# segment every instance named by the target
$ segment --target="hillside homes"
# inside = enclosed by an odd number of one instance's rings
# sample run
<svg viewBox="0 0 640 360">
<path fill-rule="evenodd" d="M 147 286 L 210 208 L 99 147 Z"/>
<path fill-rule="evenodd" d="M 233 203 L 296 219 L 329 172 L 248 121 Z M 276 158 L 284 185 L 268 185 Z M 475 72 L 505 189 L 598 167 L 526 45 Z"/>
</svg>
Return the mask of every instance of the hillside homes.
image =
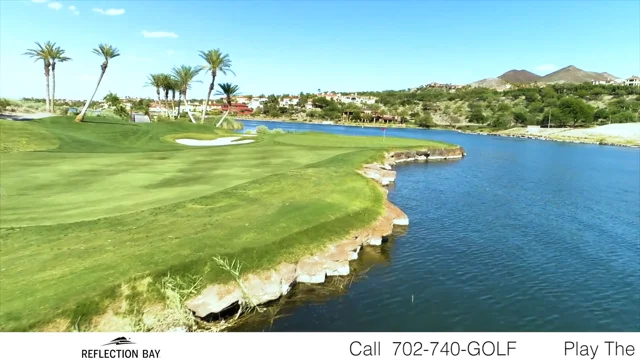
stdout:
<svg viewBox="0 0 640 360">
<path fill-rule="evenodd" d="M 320 93 L 316 95 L 319 97 L 323 97 L 337 102 L 348 103 L 353 103 L 363 105 L 368 104 L 366 105 L 374 104 L 377 100 L 377 98 L 370 96 L 360 96 L 356 93 L 350 94 L 345 94 L 326 92 L 328 93 Z"/>
</svg>

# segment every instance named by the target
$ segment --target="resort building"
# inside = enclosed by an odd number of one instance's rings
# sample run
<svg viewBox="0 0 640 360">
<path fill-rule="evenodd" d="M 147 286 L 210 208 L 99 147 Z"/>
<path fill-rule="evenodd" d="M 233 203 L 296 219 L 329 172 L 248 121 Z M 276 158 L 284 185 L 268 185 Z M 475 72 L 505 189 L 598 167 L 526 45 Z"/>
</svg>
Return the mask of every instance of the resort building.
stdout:
<svg viewBox="0 0 640 360">
<path fill-rule="evenodd" d="M 339 93 L 321 93 L 316 95 L 319 97 L 323 97 L 327 99 L 336 101 L 337 102 L 347 103 L 366 104 L 374 104 L 377 100 L 377 98 L 368 96 L 358 96 L 357 93 L 349 94 L 344 95 Z"/>
<path fill-rule="evenodd" d="M 640 86 L 640 77 L 636 76 L 633 76 L 629 78 L 625 80 L 624 79 L 624 84 L 630 86 Z"/>
<path fill-rule="evenodd" d="M 253 111 L 248 105 L 239 103 L 232 103 L 230 107 L 226 104 L 214 104 L 211 106 L 211 110 L 218 110 L 222 112 L 229 110 L 230 114 L 237 115 L 250 115 Z"/>
<path fill-rule="evenodd" d="M 248 105 L 248 107 L 255 110 L 257 108 L 262 106 L 267 100 L 267 98 L 265 97 L 253 97 L 247 105 Z"/>
<path fill-rule="evenodd" d="M 149 112 L 150 114 L 155 115 L 168 116 L 170 112 L 169 110 L 165 108 L 166 107 L 161 104 L 157 103 L 154 103 L 149 106 Z"/>
<path fill-rule="evenodd" d="M 299 99 L 299 97 L 297 96 L 286 96 L 288 97 L 284 97 L 280 98 L 279 102 L 280 106 L 284 107 L 288 107 L 290 105 L 297 106 Z"/>
</svg>

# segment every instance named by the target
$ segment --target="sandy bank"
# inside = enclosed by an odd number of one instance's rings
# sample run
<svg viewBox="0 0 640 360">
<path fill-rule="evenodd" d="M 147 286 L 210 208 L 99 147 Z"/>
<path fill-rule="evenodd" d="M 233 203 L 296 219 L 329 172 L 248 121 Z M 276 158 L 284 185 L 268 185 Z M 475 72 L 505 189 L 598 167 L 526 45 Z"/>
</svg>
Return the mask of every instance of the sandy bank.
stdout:
<svg viewBox="0 0 640 360">
<path fill-rule="evenodd" d="M 640 123 L 626 123 L 622 124 L 611 124 L 590 128 L 581 129 L 561 128 L 541 128 L 536 131 L 532 131 L 523 127 L 491 132 L 484 132 L 459 130 L 459 132 L 472 134 L 537 139 L 554 141 L 580 143 L 633 147 L 640 147 Z"/>
<path fill-rule="evenodd" d="M 183 139 L 175 139 L 176 142 L 184 145 L 193 146 L 221 146 L 242 144 L 251 143 L 255 141 L 250 139 L 237 141 L 243 137 L 223 137 L 225 138 L 220 138 L 212 140 Z"/>
</svg>

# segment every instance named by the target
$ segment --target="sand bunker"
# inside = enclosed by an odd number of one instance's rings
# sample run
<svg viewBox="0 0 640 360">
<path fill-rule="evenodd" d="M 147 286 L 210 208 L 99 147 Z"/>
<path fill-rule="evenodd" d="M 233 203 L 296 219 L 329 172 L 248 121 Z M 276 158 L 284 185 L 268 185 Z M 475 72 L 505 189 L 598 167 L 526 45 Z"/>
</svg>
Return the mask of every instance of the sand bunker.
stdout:
<svg viewBox="0 0 640 360">
<path fill-rule="evenodd" d="M 243 137 L 223 137 L 225 138 L 220 138 L 213 140 L 207 140 L 185 139 L 179 139 L 175 140 L 176 142 L 184 145 L 193 146 L 224 146 L 229 145 L 244 144 L 253 142 L 256 140 L 247 140 L 235 141 Z"/>
</svg>

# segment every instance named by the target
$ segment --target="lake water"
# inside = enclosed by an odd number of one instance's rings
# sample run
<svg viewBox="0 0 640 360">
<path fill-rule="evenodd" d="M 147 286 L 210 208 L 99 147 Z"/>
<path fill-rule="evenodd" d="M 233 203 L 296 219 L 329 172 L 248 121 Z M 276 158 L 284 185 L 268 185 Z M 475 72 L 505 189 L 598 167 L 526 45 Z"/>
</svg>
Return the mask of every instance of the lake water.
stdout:
<svg viewBox="0 0 640 360">
<path fill-rule="evenodd" d="M 390 188 L 389 199 L 409 216 L 410 226 L 379 248 L 368 248 L 355 263 L 354 275 L 327 285 L 298 285 L 274 318 L 272 313 L 236 329 L 253 331 L 640 331 L 640 149 L 460 134 L 449 131 L 388 128 L 385 136 L 434 139 L 459 144 L 467 150 L 467 157 L 457 162 L 397 165 L 397 183 Z M 296 131 L 320 131 L 343 134 L 382 136 L 382 129 L 306 124 L 245 121 L 245 131 L 259 125 Z"/>
</svg>

